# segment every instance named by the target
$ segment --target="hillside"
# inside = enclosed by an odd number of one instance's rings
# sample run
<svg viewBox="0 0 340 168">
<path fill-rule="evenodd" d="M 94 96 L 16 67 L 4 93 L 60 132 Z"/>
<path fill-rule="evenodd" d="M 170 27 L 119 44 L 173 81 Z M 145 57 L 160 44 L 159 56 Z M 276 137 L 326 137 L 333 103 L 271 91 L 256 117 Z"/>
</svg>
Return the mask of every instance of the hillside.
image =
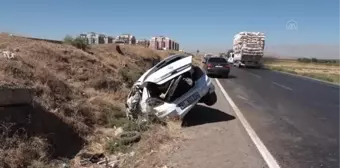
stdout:
<svg viewBox="0 0 340 168">
<path fill-rule="evenodd" d="M 146 70 L 170 53 L 166 51 L 155 51 L 139 46 L 132 46 L 126 45 L 120 46 L 121 51 L 117 51 L 115 44 L 91 46 L 86 52 L 70 45 L 36 41 L 18 37 L 11 37 L 5 34 L 0 34 L 0 51 L 12 51 L 15 55 L 13 59 L 9 59 L 0 55 L 0 87 L 29 88 L 33 90 L 34 106 L 40 106 L 49 117 L 38 117 L 33 125 L 39 126 L 24 126 L 25 132 L 7 134 L 3 133 L 0 137 L 1 144 L 0 149 L 0 167 L 24 167 L 36 161 L 47 161 L 58 157 L 71 158 L 85 145 L 90 144 L 89 139 L 98 127 L 105 127 L 112 128 L 121 124 L 124 117 L 123 103 L 133 82 Z M 9 120 L 5 118 L 0 118 L 1 126 L 17 120 Z M 34 115 L 39 113 L 33 110 Z M 2 133 L 5 128 L 1 128 Z"/>
</svg>

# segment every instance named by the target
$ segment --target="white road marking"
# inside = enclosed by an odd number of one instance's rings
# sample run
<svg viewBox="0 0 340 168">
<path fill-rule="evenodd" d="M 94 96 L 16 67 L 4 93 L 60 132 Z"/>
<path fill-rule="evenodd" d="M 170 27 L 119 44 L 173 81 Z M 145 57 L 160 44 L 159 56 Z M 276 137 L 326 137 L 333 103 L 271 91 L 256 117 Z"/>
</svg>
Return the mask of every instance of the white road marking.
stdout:
<svg viewBox="0 0 340 168">
<path fill-rule="evenodd" d="M 247 72 L 253 76 L 257 77 L 257 78 L 261 79 L 262 77 L 251 72 Z"/>
<path fill-rule="evenodd" d="M 321 84 L 325 84 L 332 87 L 338 88 L 340 85 L 336 83 L 329 82 L 327 81 L 321 80 L 314 78 L 306 76 L 298 75 L 299 74 L 294 74 L 286 72 L 279 71 L 273 70 L 272 71 L 274 72 L 288 75 L 299 78 L 312 81 L 317 82 Z"/>
<path fill-rule="evenodd" d="M 240 97 L 238 98 L 245 100 L 249 100 L 244 97 L 240 95 L 237 95 L 237 97 Z"/>
<path fill-rule="evenodd" d="M 268 150 L 266 147 L 257 135 L 245 118 L 242 113 L 233 101 L 228 94 L 224 89 L 218 79 L 216 79 L 217 84 L 227 101 L 228 101 L 235 112 L 238 118 L 248 134 L 260 153 L 267 164 L 269 168 L 280 168 L 280 167 L 276 160 Z"/>
<path fill-rule="evenodd" d="M 280 84 L 275 82 L 271 82 L 275 85 L 281 87 L 288 90 L 293 90 L 291 88 Z"/>
</svg>

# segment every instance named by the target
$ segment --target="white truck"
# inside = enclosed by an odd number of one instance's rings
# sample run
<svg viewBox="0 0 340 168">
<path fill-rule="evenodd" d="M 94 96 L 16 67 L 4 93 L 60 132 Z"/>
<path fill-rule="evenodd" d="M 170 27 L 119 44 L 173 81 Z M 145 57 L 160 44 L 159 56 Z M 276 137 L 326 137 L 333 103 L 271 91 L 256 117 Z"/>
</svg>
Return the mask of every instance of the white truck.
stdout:
<svg viewBox="0 0 340 168">
<path fill-rule="evenodd" d="M 264 33 L 258 32 L 240 32 L 234 36 L 233 45 L 233 52 L 230 58 L 229 56 L 228 62 L 233 63 L 234 66 L 239 67 L 253 67 L 260 68 L 261 66 L 262 58 L 264 54 L 265 38 Z"/>
</svg>

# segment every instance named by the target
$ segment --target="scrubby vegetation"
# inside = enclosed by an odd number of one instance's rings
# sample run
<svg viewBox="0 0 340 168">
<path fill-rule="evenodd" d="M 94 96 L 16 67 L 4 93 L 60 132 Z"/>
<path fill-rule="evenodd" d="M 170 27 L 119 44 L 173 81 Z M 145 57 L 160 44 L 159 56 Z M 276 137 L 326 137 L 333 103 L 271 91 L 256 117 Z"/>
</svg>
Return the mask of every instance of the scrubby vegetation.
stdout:
<svg viewBox="0 0 340 168">
<path fill-rule="evenodd" d="M 309 77 L 325 81 L 335 83 L 340 83 L 340 71 L 339 60 L 329 60 L 312 58 L 312 59 L 307 58 L 291 59 L 280 59 L 268 57 L 267 57 L 265 58 L 264 59 L 264 64 L 268 69 L 279 71 L 291 73 Z"/>
<path fill-rule="evenodd" d="M 85 40 L 80 37 L 73 38 L 72 36 L 68 35 L 64 38 L 64 43 L 67 44 L 73 45 L 74 46 L 79 49 L 81 49 L 85 51 L 87 49 L 89 49 L 89 45 L 87 44 L 86 40 Z"/>
<path fill-rule="evenodd" d="M 339 59 L 325 59 L 309 58 L 298 58 L 297 61 L 303 63 L 313 63 L 318 64 L 331 65 L 335 65 L 339 66 Z"/>
<path fill-rule="evenodd" d="M 28 88 L 33 90 L 34 107 L 30 107 L 29 111 L 22 109 L 31 118 L 21 125 L 0 117 L 1 129 L 6 128 L 2 125 L 14 124 L 9 134 L 0 134 L 0 167 L 22 168 L 34 165 L 51 167 L 49 162 L 54 159 L 62 158 L 71 159 L 82 149 L 91 152 L 113 152 L 117 149 L 112 146 L 114 139 L 112 131 L 119 127 L 123 127 L 127 130 L 140 130 L 125 118 L 124 107 L 124 102 L 132 84 L 142 73 L 170 53 L 165 51 L 154 51 L 145 47 L 125 45 L 119 46 L 113 44 L 88 46 L 82 39 L 68 36 L 64 39 L 65 44 L 57 44 L 18 37 L 12 37 L 5 34 L 0 34 L 0 50 L 7 50 L 15 53 L 15 59 L 8 59 L 0 56 L 0 86 Z M 118 46 L 121 52 L 116 51 Z M 106 144 L 111 147 L 107 148 Z"/>
</svg>

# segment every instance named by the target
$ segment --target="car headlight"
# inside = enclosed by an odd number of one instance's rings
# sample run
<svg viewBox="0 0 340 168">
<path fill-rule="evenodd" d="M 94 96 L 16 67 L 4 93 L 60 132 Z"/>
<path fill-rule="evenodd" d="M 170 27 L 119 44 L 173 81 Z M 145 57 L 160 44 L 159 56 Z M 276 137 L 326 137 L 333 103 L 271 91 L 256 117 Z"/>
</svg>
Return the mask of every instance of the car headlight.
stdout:
<svg viewBox="0 0 340 168">
<path fill-rule="evenodd" d="M 161 100 L 157 98 L 149 98 L 146 100 L 146 104 L 151 107 L 156 107 L 161 105 L 164 104 L 164 101 Z"/>
</svg>

